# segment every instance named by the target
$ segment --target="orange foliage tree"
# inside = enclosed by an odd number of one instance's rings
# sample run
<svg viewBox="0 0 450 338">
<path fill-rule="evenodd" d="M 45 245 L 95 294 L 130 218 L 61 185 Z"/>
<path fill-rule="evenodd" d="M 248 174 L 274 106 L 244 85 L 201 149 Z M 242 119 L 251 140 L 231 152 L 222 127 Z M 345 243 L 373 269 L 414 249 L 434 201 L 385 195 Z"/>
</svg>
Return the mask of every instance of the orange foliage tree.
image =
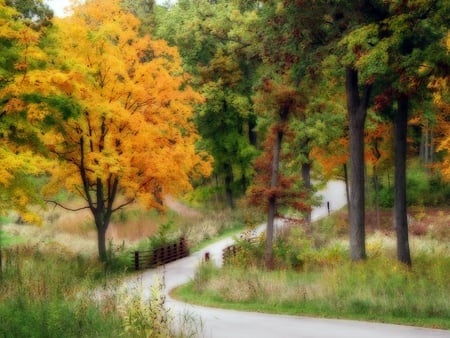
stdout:
<svg viewBox="0 0 450 338">
<path fill-rule="evenodd" d="M 250 204 L 264 207 L 268 215 L 266 229 L 265 264 L 267 269 L 273 269 L 273 251 L 274 221 L 280 206 L 289 206 L 301 211 L 309 211 L 310 207 L 304 203 L 307 192 L 294 186 L 297 178 L 287 176 L 283 167 L 286 158 L 283 153 L 282 148 L 284 139 L 292 135 L 289 129 L 289 121 L 292 115 L 303 109 L 299 93 L 290 86 L 276 83 L 270 79 L 264 79 L 260 95 L 256 99 L 256 105 L 262 114 L 268 114 L 268 118 L 272 121 L 264 147 L 264 152 L 255 162 L 256 175 L 254 181 L 254 185 L 250 187 L 248 194 Z"/>
<path fill-rule="evenodd" d="M 38 87 L 46 95 L 64 95 L 76 103 L 78 115 L 65 119 L 63 110 L 47 107 L 47 119 L 55 120 L 54 127 L 43 135 L 43 141 L 59 161 L 51 169 L 51 179 L 46 192 L 53 193 L 62 187 L 78 194 L 85 200 L 86 205 L 70 210 L 90 209 L 94 219 L 98 236 L 98 253 L 102 261 L 107 260 L 105 237 L 112 213 L 136 201 L 149 208 L 163 209 L 163 195 L 185 192 L 191 189 L 190 181 L 197 176 L 208 175 L 211 168 L 209 155 L 196 151 L 197 132 L 191 121 L 193 112 L 192 104 L 201 102 L 202 98 L 187 85 L 187 76 L 183 73 L 179 56 L 176 49 L 170 47 L 163 41 L 139 35 L 138 31 L 140 23 L 136 18 L 121 7 L 118 0 L 98 0 L 87 2 L 73 7 L 73 15 L 56 22 L 57 51 L 53 61 L 57 66 L 53 72 L 45 72 L 27 77 L 28 84 Z"/>
</svg>

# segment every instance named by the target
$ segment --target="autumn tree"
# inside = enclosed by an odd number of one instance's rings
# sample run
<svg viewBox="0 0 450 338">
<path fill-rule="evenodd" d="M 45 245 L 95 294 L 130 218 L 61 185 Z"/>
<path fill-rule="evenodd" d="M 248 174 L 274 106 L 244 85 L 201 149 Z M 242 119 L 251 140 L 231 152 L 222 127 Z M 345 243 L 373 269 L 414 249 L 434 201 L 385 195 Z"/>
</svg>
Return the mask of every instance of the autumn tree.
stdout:
<svg viewBox="0 0 450 338">
<path fill-rule="evenodd" d="M 192 123 L 192 104 L 201 102 L 202 98 L 186 85 L 187 75 L 183 73 L 177 49 L 169 47 L 163 40 L 152 40 L 149 35 L 139 36 L 139 20 L 120 6 L 119 1 L 96 0 L 74 6 L 72 16 L 55 22 L 57 44 L 59 52 L 52 61 L 56 66 L 52 75 L 36 74 L 27 78 L 28 83 L 33 84 L 49 95 L 62 95 L 72 99 L 78 108 L 78 115 L 64 121 L 64 110 L 47 107 L 48 119 L 55 120 L 55 127 L 42 136 L 43 140 L 58 161 L 51 170 L 51 181 L 47 188 L 47 193 L 52 193 L 63 187 L 81 196 L 87 204 L 70 210 L 89 209 L 93 216 L 97 231 L 99 257 L 104 262 L 107 258 L 105 235 L 113 213 L 136 201 L 149 208 L 164 209 L 163 200 L 166 193 L 178 194 L 191 189 L 190 180 L 196 177 L 209 174 L 210 160 L 208 155 L 197 151 L 195 145 L 199 137 Z"/>
<path fill-rule="evenodd" d="M 279 215 L 280 208 L 288 206 L 303 212 L 309 210 L 309 206 L 305 202 L 306 192 L 295 186 L 296 176 L 288 176 L 283 168 L 286 164 L 285 157 L 282 151 L 283 142 L 291 133 L 289 129 L 289 122 L 297 112 L 303 109 L 301 96 L 296 89 L 283 84 L 277 83 L 270 79 L 263 79 L 256 103 L 262 114 L 272 121 L 267 135 L 263 154 L 255 162 L 256 175 L 254 183 L 248 192 L 250 204 L 262 207 L 267 213 L 265 256 L 265 265 L 267 269 L 273 269 L 273 244 L 275 221 L 275 217 Z"/>
<path fill-rule="evenodd" d="M 39 222 L 38 216 L 28 207 L 41 201 L 33 180 L 38 174 L 42 173 L 41 165 L 44 161 L 38 154 L 40 145 L 36 135 L 41 132 L 30 123 L 33 114 L 27 114 L 26 98 L 22 94 L 23 84 L 27 74 L 39 69 L 45 56 L 39 46 L 41 34 L 38 30 L 32 28 L 19 12 L 14 8 L 6 5 L 6 1 L 0 0 L 0 45 L 2 57 L 0 59 L 0 191 L 0 206 L 2 214 L 13 210 L 18 211 L 24 221 L 32 223 Z"/>
</svg>

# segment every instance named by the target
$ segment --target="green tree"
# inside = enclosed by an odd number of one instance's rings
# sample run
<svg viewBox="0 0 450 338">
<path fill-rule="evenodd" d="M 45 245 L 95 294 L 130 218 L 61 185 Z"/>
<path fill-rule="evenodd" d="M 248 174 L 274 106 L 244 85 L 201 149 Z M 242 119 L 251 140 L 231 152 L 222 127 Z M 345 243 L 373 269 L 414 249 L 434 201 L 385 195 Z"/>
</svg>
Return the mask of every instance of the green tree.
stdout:
<svg viewBox="0 0 450 338">
<path fill-rule="evenodd" d="M 182 0 L 167 11 L 156 16 L 156 34 L 168 40 L 179 48 L 187 70 L 195 75 L 195 81 L 206 100 L 198 109 L 196 122 L 203 139 L 203 145 L 214 157 L 214 174 L 222 179 L 228 206 L 234 208 L 234 196 L 245 191 L 252 175 L 251 160 L 255 157 L 256 133 L 255 135 L 256 117 L 251 100 L 253 80 L 258 60 L 253 44 L 256 15 L 251 6 L 242 8 L 237 1 L 200 1 Z"/>
<path fill-rule="evenodd" d="M 392 112 L 394 128 L 394 157 L 395 173 L 394 206 L 394 224 L 397 235 L 397 252 L 398 260 L 407 265 L 411 265 L 411 258 L 408 237 L 406 175 L 408 121 L 410 113 L 414 108 L 424 109 L 424 103 L 429 101 L 428 83 L 430 75 L 441 75 L 442 69 L 448 69 L 448 57 L 446 49 L 441 43 L 448 32 L 448 23 L 444 20 L 450 13 L 450 6 L 443 1 L 413 1 L 406 3 L 391 3 L 387 9 L 390 15 L 377 26 L 379 40 L 372 54 L 383 55 L 385 69 L 383 83 L 385 89 L 378 99 L 393 106 Z"/>
</svg>

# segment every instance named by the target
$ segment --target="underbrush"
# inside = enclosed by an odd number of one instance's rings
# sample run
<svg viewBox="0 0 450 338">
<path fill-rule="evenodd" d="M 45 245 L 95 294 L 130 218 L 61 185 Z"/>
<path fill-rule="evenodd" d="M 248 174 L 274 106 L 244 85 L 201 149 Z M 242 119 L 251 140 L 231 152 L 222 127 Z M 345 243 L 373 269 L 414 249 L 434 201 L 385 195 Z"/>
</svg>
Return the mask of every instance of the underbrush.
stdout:
<svg viewBox="0 0 450 338">
<path fill-rule="evenodd" d="M 194 337 L 196 330 L 195 323 L 186 326 L 184 332 L 176 333 L 173 320 L 166 308 L 162 284 L 155 284 L 150 291 L 151 297 L 145 297 L 142 288 L 126 291 L 121 289 L 120 274 L 112 273 L 95 259 L 70 254 L 62 246 L 50 247 L 23 246 L 3 250 L 3 266 L 0 272 L 0 337 L 12 337 L 16 338 L 27 337 L 165 337 Z"/>
</svg>

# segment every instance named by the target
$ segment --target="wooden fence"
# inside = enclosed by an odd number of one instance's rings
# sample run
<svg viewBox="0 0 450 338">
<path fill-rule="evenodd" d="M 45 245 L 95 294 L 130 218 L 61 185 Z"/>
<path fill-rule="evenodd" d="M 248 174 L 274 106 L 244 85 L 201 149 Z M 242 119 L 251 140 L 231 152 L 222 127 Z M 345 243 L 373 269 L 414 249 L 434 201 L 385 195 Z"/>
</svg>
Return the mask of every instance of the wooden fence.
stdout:
<svg viewBox="0 0 450 338">
<path fill-rule="evenodd" d="M 224 264 L 226 264 L 230 262 L 230 260 L 236 256 L 238 252 L 242 250 L 242 246 L 238 244 L 233 244 L 224 248 L 222 254 L 222 260 Z M 245 239 L 245 241 L 251 243 L 249 244 L 253 244 L 257 242 L 257 237 L 250 237 Z"/>
<path fill-rule="evenodd" d="M 176 260 L 180 259 L 189 255 L 189 250 L 185 238 L 180 238 L 177 242 L 166 245 L 155 249 L 149 250 L 134 251 L 132 258 L 133 267 L 136 271 L 138 270 L 152 268 L 169 263 Z"/>
</svg>

